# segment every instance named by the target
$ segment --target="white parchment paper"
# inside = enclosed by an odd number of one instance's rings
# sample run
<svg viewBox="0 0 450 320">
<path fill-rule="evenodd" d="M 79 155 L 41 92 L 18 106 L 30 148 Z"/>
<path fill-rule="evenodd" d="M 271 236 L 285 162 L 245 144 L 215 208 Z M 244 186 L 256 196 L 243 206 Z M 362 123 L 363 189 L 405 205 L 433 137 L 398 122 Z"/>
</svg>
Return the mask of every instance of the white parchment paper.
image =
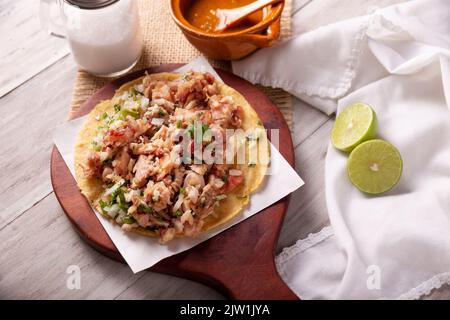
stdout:
<svg viewBox="0 0 450 320">
<path fill-rule="evenodd" d="M 112 223 L 93 209 L 105 230 L 134 273 L 147 269 L 163 259 L 173 255 L 187 250 L 261 211 L 302 186 L 304 182 L 274 146 L 271 144 L 271 167 L 277 170 L 271 170 L 274 174 L 267 176 L 264 186 L 256 193 L 251 195 L 249 205 L 236 217 L 227 223 L 193 238 L 176 239 L 165 245 L 158 244 L 158 239 L 145 237 L 137 234 L 122 231 L 121 227 Z M 74 149 L 77 135 L 87 117 L 82 117 L 59 126 L 54 133 L 54 142 L 71 172 L 74 176 Z M 205 58 L 201 57 L 191 63 L 175 71 L 182 72 L 189 70 L 212 73 L 216 78 L 220 78 Z"/>
</svg>

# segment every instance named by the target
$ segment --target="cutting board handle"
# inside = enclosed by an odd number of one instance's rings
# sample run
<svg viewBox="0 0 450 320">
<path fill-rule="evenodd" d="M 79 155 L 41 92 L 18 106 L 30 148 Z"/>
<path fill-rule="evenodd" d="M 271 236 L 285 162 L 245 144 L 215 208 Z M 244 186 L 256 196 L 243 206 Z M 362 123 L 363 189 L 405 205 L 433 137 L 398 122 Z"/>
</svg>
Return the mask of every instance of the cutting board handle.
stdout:
<svg viewBox="0 0 450 320">
<path fill-rule="evenodd" d="M 253 273 L 248 273 L 240 277 L 238 276 L 235 282 L 229 280 L 223 285 L 226 290 L 228 297 L 232 299 L 239 300 L 299 300 L 297 296 L 282 280 L 275 269 L 269 274 L 267 272 Z M 258 284 L 264 284 L 262 285 L 256 285 Z"/>
</svg>

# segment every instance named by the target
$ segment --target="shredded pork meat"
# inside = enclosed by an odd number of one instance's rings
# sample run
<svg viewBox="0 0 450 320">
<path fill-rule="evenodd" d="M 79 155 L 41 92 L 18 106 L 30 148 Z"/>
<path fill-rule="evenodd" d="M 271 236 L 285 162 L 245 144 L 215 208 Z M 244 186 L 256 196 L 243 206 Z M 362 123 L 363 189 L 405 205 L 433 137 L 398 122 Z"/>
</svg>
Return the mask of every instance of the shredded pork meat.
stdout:
<svg viewBox="0 0 450 320">
<path fill-rule="evenodd" d="M 216 205 L 226 197 L 225 193 L 242 182 L 242 177 L 229 179 L 229 171 L 233 169 L 232 165 L 197 163 L 194 154 L 197 147 L 205 147 L 214 141 L 207 139 L 195 140 L 195 126 L 199 126 L 202 134 L 209 130 L 215 133 L 224 133 L 226 129 L 238 129 L 242 124 L 242 109 L 236 105 L 231 97 L 221 95 L 212 74 L 188 72 L 176 80 L 168 81 L 157 80 L 153 77 L 147 76 L 141 85 L 136 86 L 114 101 L 114 112 L 106 113 L 99 118 L 99 133 L 100 141 L 93 142 L 94 148 L 83 166 L 84 174 L 89 178 L 101 179 L 105 187 L 105 191 L 99 202 L 102 213 L 116 220 L 126 232 L 139 227 L 158 233 L 162 242 L 167 242 L 178 236 L 194 236 L 201 232 L 205 218 L 212 214 Z M 186 147 L 186 136 L 194 138 Z"/>
</svg>

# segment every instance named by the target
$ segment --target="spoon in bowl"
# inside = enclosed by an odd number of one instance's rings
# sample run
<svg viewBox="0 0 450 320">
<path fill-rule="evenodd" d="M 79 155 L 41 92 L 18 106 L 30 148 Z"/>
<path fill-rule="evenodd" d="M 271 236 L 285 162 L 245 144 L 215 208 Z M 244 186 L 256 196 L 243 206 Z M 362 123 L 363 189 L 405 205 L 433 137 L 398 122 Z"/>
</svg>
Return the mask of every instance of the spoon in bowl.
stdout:
<svg viewBox="0 0 450 320">
<path fill-rule="evenodd" d="M 215 28 L 214 32 L 222 32 L 227 29 L 235 25 L 244 19 L 251 14 L 266 6 L 277 3 L 284 0 L 259 0 L 244 6 L 232 9 L 217 9 L 215 13 L 216 17 L 218 18 L 218 22 Z"/>
</svg>

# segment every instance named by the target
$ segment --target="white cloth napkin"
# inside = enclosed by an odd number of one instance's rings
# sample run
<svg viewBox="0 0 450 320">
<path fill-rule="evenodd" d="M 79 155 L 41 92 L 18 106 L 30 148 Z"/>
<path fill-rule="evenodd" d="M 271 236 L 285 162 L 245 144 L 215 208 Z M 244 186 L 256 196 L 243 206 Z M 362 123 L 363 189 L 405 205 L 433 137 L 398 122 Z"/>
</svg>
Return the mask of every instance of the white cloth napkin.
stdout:
<svg viewBox="0 0 450 320">
<path fill-rule="evenodd" d="M 276 258 L 279 271 L 292 289 L 303 299 L 333 299 L 418 298 L 445 284 L 450 284 L 450 0 L 415 0 L 379 10 L 370 15 L 336 23 L 296 37 L 275 48 L 261 50 L 251 57 L 233 64 L 233 71 L 253 82 L 280 87 L 327 113 L 340 112 L 347 104 L 357 101 L 367 102 L 376 110 L 379 122 L 379 136 L 398 146 L 404 161 L 404 171 L 400 184 L 387 194 L 371 197 L 362 194 L 351 185 L 346 175 L 346 156 L 329 147 L 326 162 L 326 197 L 331 226 L 285 250 Z"/>
</svg>

